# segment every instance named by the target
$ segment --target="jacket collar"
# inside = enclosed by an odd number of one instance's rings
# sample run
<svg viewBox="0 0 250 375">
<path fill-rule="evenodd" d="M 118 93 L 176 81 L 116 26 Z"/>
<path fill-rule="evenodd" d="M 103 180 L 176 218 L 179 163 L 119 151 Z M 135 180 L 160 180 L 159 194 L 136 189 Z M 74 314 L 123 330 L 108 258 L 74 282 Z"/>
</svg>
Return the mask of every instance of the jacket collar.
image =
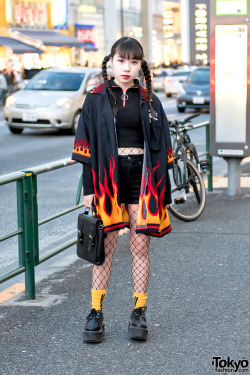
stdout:
<svg viewBox="0 0 250 375">
<path fill-rule="evenodd" d="M 134 86 L 131 87 L 135 88 L 133 87 L 139 88 L 140 96 L 142 100 L 148 101 L 147 91 L 146 88 L 145 88 L 139 84 L 139 80 L 135 79 L 134 82 Z M 106 95 L 106 91 L 107 91 L 105 83 L 103 83 L 93 88 L 90 92 L 90 94 L 93 94 Z M 116 85 L 114 81 L 113 76 L 110 80 L 112 87 L 121 87 L 117 85 Z"/>
<path fill-rule="evenodd" d="M 115 78 L 116 77 L 111 77 L 110 82 L 110 83 L 112 87 L 117 87 L 121 88 L 120 86 L 116 84 L 114 80 Z M 140 84 L 139 85 L 139 81 L 138 79 L 134 79 L 134 81 L 133 79 L 134 85 L 129 88 L 139 88 Z"/>
</svg>

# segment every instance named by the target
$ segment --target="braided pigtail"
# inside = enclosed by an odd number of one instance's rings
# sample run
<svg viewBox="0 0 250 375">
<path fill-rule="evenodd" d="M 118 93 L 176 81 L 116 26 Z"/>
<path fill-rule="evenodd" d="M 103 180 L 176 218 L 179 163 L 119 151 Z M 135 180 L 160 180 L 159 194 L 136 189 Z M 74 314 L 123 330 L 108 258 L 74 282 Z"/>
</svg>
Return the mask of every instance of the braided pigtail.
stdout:
<svg viewBox="0 0 250 375">
<path fill-rule="evenodd" d="M 152 84 L 150 71 L 148 67 L 147 62 L 144 60 L 142 60 L 141 67 L 143 71 L 146 83 L 147 92 L 148 100 L 150 108 L 150 112 L 153 119 L 155 118 L 155 115 L 154 110 L 151 104 L 152 96 Z"/>
<path fill-rule="evenodd" d="M 116 118 L 118 111 L 117 101 L 116 97 L 113 92 L 110 84 L 108 80 L 107 67 L 107 63 L 109 60 L 111 56 L 111 54 L 104 57 L 102 64 L 102 74 L 104 81 L 105 84 L 107 89 L 112 97 L 114 98 L 115 104 L 113 109 L 113 113 Z"/>
</svg>

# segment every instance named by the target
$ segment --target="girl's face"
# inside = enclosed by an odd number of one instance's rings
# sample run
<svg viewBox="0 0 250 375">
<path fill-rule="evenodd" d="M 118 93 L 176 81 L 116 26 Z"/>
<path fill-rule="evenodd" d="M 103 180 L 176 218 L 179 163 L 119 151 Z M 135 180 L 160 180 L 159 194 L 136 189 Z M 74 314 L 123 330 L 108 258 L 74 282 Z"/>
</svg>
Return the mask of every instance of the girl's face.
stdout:
<svg viewBox="0 0 250 375">
<path fill-rule="evenodd" d="M 112 68 L 113 68 L 116 83 L 122 87 L 130 87 L 134 85 L 133 80 L 137 77 L 139 72 L 141 68 L 141 60 L 129 59 L 120 58 L 119 53 L 116 53 L 113 58 L 110 59 Z"/>
</svg>

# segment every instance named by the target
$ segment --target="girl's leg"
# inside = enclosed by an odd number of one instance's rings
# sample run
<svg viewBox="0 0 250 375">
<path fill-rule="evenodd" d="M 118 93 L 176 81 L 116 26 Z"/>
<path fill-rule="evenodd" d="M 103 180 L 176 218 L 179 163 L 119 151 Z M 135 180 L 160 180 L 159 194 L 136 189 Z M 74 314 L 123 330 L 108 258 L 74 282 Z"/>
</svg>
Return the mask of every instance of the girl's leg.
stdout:
<svg viewBox="0 0 250 375">
<path fill-rule="evenodd" d="M 150 236 L 143 234 L 136 234 L 136 224 L 138 209 L 138 204 L 129 204 L 128 207 L 130 222 L 130 248 L 132 256 L 132 275 L 134 290 L 134 309 L 132 312 L 128 330 L 129 339 L 147 340 L 148 330 L 145 313 L 146 307 L 147 291 L 149 276 L 149 254 Z"/>
<path fill-rule="evenodd" d="M 130 248 L 132 256 L 132 275 L 134 290 L 135 293 L 141 293 L 146 294 L 148 285 L 149 275 L 149 254 L 150 236 L 143 234 L 137 234 L 135 230 L 138 210 L 138 204 L 129 204 L 128 209 L 130 221 Z"/>
<path fill-rule="evenodd" d="M 116 249 L 119 233 L 119 231 L 115 231 L 107 233 L 107 237 L 104 240 L 105 256 L 105 260 L 103 264 L 98 266 L 94 265 L 93 267 L 92 278 L 92 288 L 101 290 L 103 289 L 107 289 L 110 275 L 111 273 L 111 268 L 113 255 Z"/>
<path fill-rule="evenodd" d="M 103 303 L 108 285 L 111 272 L 112 260 L 114 254 L 117 246 L 119 231 L 108 232 L 106 237 L 104 240 L 105 256 L 105 260 L 103 264 L 98 266 L 94 265 L 92 275 L 92 308 L 95 308 L 97 310 L 102 310 Z M 122 204 L 121 207 L 124 208 L 124 204 Z"/>
<path fill-rule="evenodd" d="M 111 272 L 112 258 L 117 246 L 119 231 L 107 232 L 107 236 L 104 240 L 105 256 L 105 260 L 103 264 L 98 266 L 94 265 L 92 275 L 92 308 L 87 318 L 83 333 L 83 338 L 84 342 L 97 343 L 102 341 L 104 337 L 105 331 L 105 327 L 103 321 L 103 316 L 102 309 L 105 296 L 108 285 Z"/>
</svg>

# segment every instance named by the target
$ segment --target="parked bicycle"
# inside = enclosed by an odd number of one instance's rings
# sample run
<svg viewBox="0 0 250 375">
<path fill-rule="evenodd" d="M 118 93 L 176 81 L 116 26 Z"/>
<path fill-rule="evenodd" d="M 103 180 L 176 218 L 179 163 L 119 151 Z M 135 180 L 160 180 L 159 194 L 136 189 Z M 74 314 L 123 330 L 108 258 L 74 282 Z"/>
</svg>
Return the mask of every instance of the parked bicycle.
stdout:
<svg viewBox="0 0 250 375">
<path fill-rule="evenodd" d="M 187 131 L 194 127 L 190 120 L 200 115 L 198 114 L 194 114 L 186 118 L 170 122 L 174 158 L 172 172 L 170 172 L 172 191 L 172 203 L 169 208 L 170 212 L 176 217 L 184 221 L 192 221 L 197 219 L 202 213 L 205 207 L 206 193 L 203 177 L 210 165 L 209 160 L 200 160 L 195 145 L 192 143 Z"/>
</svg>

